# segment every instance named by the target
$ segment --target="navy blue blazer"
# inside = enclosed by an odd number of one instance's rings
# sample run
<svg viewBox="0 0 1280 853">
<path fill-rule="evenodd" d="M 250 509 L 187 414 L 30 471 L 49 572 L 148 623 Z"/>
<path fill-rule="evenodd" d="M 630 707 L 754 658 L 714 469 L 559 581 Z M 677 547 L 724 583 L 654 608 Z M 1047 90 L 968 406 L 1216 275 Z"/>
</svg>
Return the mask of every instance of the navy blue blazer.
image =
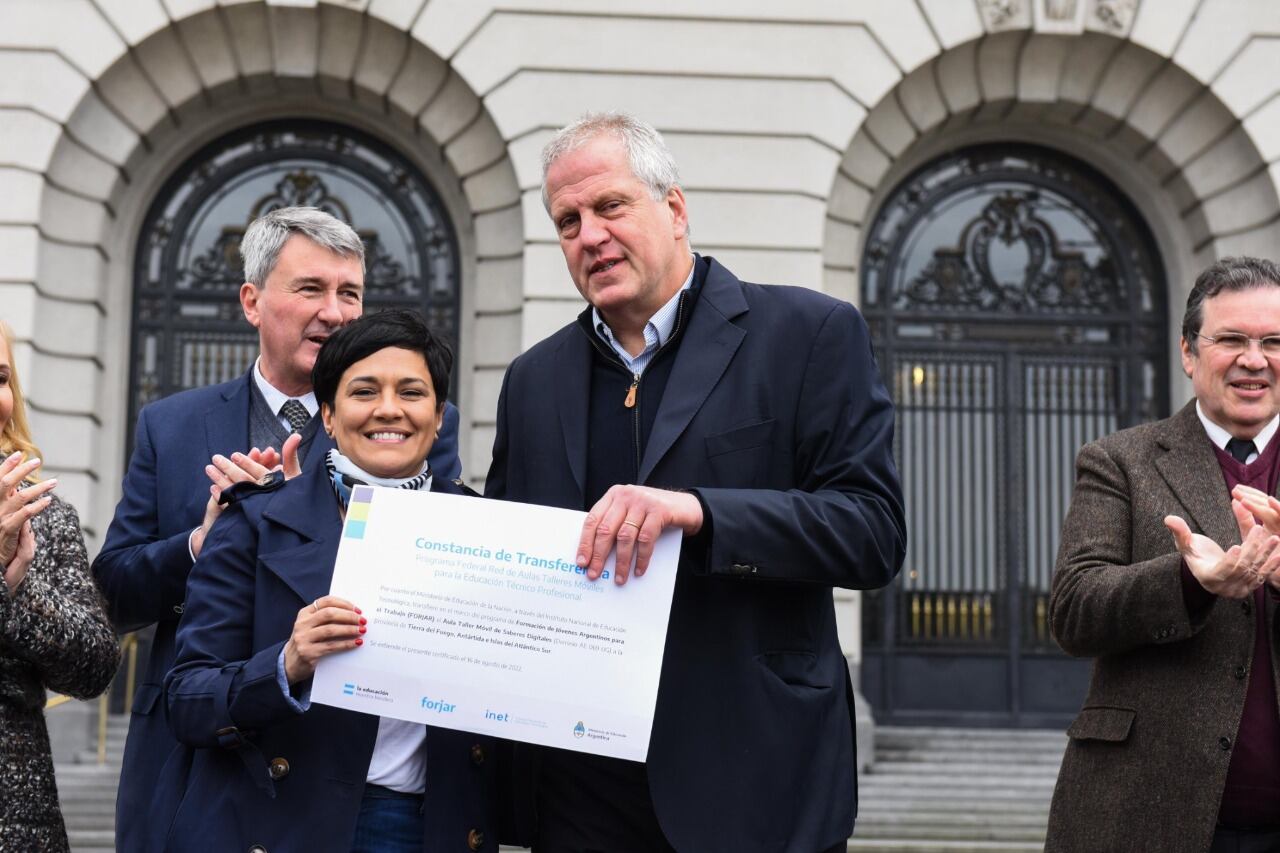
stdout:
<svg viewBox="0 0 1280 853">
<path fill-rule="evenodd" d="M 146 406 L 139 416 L 131 459 L 122 484 L 122 495 L 92 571 L 106 599 L 109 614 L 117 631 L 125 632 L 156 624 L 151 650 L 135 692 L 116 808 L 117 848 L 132 853 L 155 850 L 164 828 L 150 825 L 143 817 L 158 803 L 169 803 L 169 792 L 155 788 L 160 769 L 176 743 L 156 708 L 164 676 L 174 660 L 174 635 L 186 598 L 187 577 L 192 565 L 188 548 L 189 533 L 202 522 L 210 485 L 204 470 L 213 455 L 248 451 L 251 370 L 241 377 L 223 384 L 181 392 Z M 456 479 L 461 468 L 457 452 L 458 410 L 448 404 L 440 437 L 433 447 L 429 462 L 448 480 Z M 304 439 L 308 467 L 323 456 L 309 447 L 317 428 L 312 425 Z"/>
<path fill-rule="evenodd" d="M 746 284 L 712 259 L 710 265 L 671 372 L 640 467 L 640 484 L 695 490 L 709 513 L 705 534 L 686 541 L 676 581 L 647 768 L 656 816 L 669 842 L 678 850 L 810 853 L 842 843 L 852 831 L 856 808 L 856 768 L 851 684 L 837 637 L 831 587 L 877 588 L 890 582 L 903 562 L 906 538 L 901 489 L 892 455 L 893 407 L 877 372 L 866 324 L 853 306 L 807 289 Z M 591 344 L 583 327 L 575 321 L 514 360 L 504 380 L 486 496 L 584 510 Z"/>
<path fill-rule="evenodd" d="M 277 680 L 277 661 L 301 608 L 328 593 L 342 525 L 338 502 L 323 465 L 318 465 L 273 492 L 252 494 L 225 510 L 189 576 L 187 609 L 178 630 L 175 666 L 164 681 L 169 723 L 181 745 L 161 772 L 161 789 L 175 788 L 180 799 L 165 844 L 166 851 L 246 850 L 256 843 L 269 851 L 349 852 L 380 718 L 316 703 L 300 713 L 287 702 Z M 424 852 L 469 850 L 468 839 L 483 836 L 482 851 L 498 849 L 494 794 L 497 759 L 493 738 L 427 726 L 427 786 Z M 461 494 L 463 489 L 437 476 L 432 491 Z"/>
</svg>

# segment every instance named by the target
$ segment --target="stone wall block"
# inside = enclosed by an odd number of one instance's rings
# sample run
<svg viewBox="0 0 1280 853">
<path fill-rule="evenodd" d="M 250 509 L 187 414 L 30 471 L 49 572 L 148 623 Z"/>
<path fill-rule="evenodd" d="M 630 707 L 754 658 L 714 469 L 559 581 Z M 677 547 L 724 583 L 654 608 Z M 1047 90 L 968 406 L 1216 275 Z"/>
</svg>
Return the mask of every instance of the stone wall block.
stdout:
<svg viewBox="0 0 1280 853">
<path fill-rule="evenodd" d="M 481 259 L 476 266 L 476 276 L 474 292 L 474 306 L 477 313 L 512 311 L 518 310 L 522 303 L 524 294 L 523 271 L 523 260 L 518 257 L 507 258 Z"/>
<path fill-rule="evenodd" d="M 321 4 L 319 9 L 318 48 L 318 73 L 337 80 L 347 81 L 352 78 L 361 47 L 366 18 L 328 4 Z"/>
<path fill-rule="evenodd" d="M 854 182 L 844 175 L 837 173 L 828 202 L 828 213 L 846 222 L 859 223 L 864 222 L 871 196 L 868 190 Z"/>
<path fill-rule="evenodd" d="M 1263 160 L 1270 162 L 1280 158 L 1280 96 L 1272 98 L 1254 113 L 1244 120 L 1244 126 Z"/>
<path fill-rule="evenodd" d="M 1255 172 L 1263 170 L 1264 166 L 1249 135 L 1242 126 L 1237 126 L 1234 130 L 1188 163 L 1182 171 L 1198 198 L 1207 198 L 1245 179 Z"/>
<path fill-rule="evenodd" d="M 410 34 L 442 57 L 452 57 L 466 38 L 491 14 L 494 4 L 491 0 L 431 0 L 423 10 Z"/>
<path fill-rule="evenodd" d="M 774 136 L 736 136 L 719 134 L 668 132 L 663 135 L 679 166 L 683 186 L 701 189 L 745 189 L 792 192 L 825 197 L 830 186 L 831 177 L 839 161 L 839 154 L 811 139 Z"/>
<path fill-rule="evenodd" d="M 1102 78 L 1092 102 L 1096 109 L 1115 118 L 1124 118 L 1147 84 L 1160 68 L 1163 59 L 1141 48 L 1126 46 L 1112 60 Z"/>
<path fill-rule="evenodd" d="M 890 156 L 895 158 L 902 154 L 917 138 L 917 133 L 901 109 L 895 97 L 889 96 L 881 101 L 868 115 L 861 129 L 871 134 L 878 143 Z"/>
<path fill-rule="evenodd" d="M 818 250 L 774 250 L 739 247 L 706 247 L 698 249 L 711 255 L 745 281 L 791 285 L 821 290 L 823 283 L 822 253 Z"/>
<path fill-rule="evenodd" d="M 1239 55 L 1234 58 L 1212 85 L 1213 91 L 1234 114 L 1242 116 L 1252 111 L 1269 98 L 1277 94 L 1276 66 L 1280 51 L 1280 37 L 1254 35 Z"/>
<path fill-rule="evenodd" d="M 1090 103 L 1100 77 L 1107 67 L 1116 51 L 1123 47 L 1123 42 L 1098 35 L 1089 34 L 1075 40 L 1064 62 L 1059 89 L 1059 99 L 1069 103 L 1080 104 Z"/>
<path fill-rule="evenodd" d="M 463 180 L 463 189 L 473 211 L 483 211 L 506 207 L 520 201 L 521 195 L 518 189 L 513 168 L 509 160 L 503 158 L 488 168 Z"/>
<path fill-rule="evenodd" d="M 962 43 L 974 40 L 984 33 L 983 23 L 979 14 L 976 3 L 956 2 L 952 0 L 920 0 L 920 5 L 928 19 L 933 31 L 941 42 L 943 48 L 949 50 Z"/>
<path fill-rule="evenodd" d="M 521 317 L 521 350 L 526 350 L 574 320 L 586 304 L 580 299 L 570 301 L 544 300 L 531 300 L 526 302 Z M 477 389 L 476 395 L 480 413 L 491 410 L 496 411 L 496 393 L 493 397 L 491 409 L 486 409 L 481 395 Z M 479 370 L 475 382 L 477 388 L 482 384 Z"/>
<path fill-rule="evenodd" d="M 879 42 L 889 51 L 896 66 L 910 71 L 918 68 L 936 55 L 938 46 L 925 15 L 916 3 L 872 3 L 863 4 L 854 14 L 865 15 L 865 24 Z"/>
<path fill-rule="evenodd" d="M 1275 185 L 1270 174 L 1264 171 L 1246 182 L 1237 185 L 1203 202 L 1202 206 L 1207 223 L 1214 236 L 1222 236 L 1229 232 L 1243 231 L 1263 224 L 1269 220 L 1280 206 Z"/>
<path fill-rule="evenodd" d="M 483 111 L 476 120 L 450 142 L 444 152 L 456 173 L 465 179 L 482 170 L 489 170 L 500 160 L 510 163 L 506 155 L 506 145 L 487 111 Z M 514 188 L 514 172 L 512 167 L 511 176 Z M 508 201 L 515 201 L 514 196 Z"/>
<path fill-rule="evenodd" d="M 1181 165 L 1200 153 L 1216 139 L 1226 133 L 1238 121 L 1210 92 L 1205 92 L 1174 120 L 1161 136 L 1157 144 L 1173 163 Z"/>
<path fill-rule="evenodd" d="M 92 359 L 97 357 L 100 344 L 101 314 L 97 306 L 86 303 L 70 302 L 37 297 L 33 339 L 39 342 L 42 355 L 55 355 L 70 359 Z M 92 394 L 86 394 L 82 403 L 85 411 L 91 410 Z"/>
<path fill-rule="evenodd" d="M 218 0 L 163 0 L 172 19 L 177 20 L 197 15 L 215 9 L 219 4 Z M 239 0 L 239 2 L 255 2 L 255 0 Z"/>
<path fill-rule="evenodd" d="M 177 24 L 183 43 L 189 54 L 193 66 L 205 89 L 212 89 L 236 80 L 238 72 L 234 51 L 227 39 L 227 31 L 219 14 L 207 13 L 181 20 Z"/>
<path fill-rule="evenodd" d="M 161 28 L 168 26 L 169 18 L 160 0 L 96 0 L 96 5 L 116 29 L 122 33 L 129 45 L 136 45 Z"/>
<path fill-rule="evenodd" d="M 243 77 L 250 78 L 272 74 L 274 66 L 271 50 L 270 27 L 265 5 L 255 3 L 226 6 L 224 13 L 230 39 L 236 54 L 238 66 Z"/>
<path fill-rule="evenodd" d="M 923 133 L 930 132 L 945 122 L 949 114 L 947 106 L 937 85 L 934 74 L 935 69 L 931 64 L 920 68 L 908 75 L 898 87 L 897 92 L 901 106 L 912 125 Z"/>
<path fill-rule="evenodd" d="M 47 168 L 61 131 L 58 124 L 27 109 L 12 109 L 0 108 L 0 166 L 16 166 L 42 172 Z"/>
<path fill-rule="evenodd" d="M 1031 36 L 1022 51 L 1018 66 L 1017 81 L 1017 93 L 1021 102 L 1053 102 L 1057 100 L 1063 65 L 1073 43 L 1071 38 L 1061 36 L 1037 34 Z"/>
<path fill-rule="evenodd" d="M 507 145 L 508 156 L 511 161 L 522 191 L 540 187 L 541 179 L 541 151 L 554 135 L 553 128 L 562 125 L 564 121 L 558 121 L 550 124 L 548 128 L 531 131 L 510 141 Z M 681 165 L 681 175 L 685 176 L 683 160 L 677 160 Z M 667 139 L 669 145 L 677 144 L 670 139 Z M 492 116 L 491 110 L 485 114 Z M 493 106 L 486 101 L 487 106 Z"/>
<path fill-rule="evenodd" d="M 111 222 L 106 206 L 102 203 L 88 200 L 65 192 L 53 186 L 46 186 L 41 201 L 39 219 L 44 234 L 51 238 L 86 246 L 103 245 Z"/>
<path fill-rule="evenodd" d="M 23 375 L 24 388 L 40 395 L 32 400 L 44 408 L 70 413 L 91 414 L 93 410 L 93 392 L 99 382 L 101 371 L 93 361 L 82 358 L 72 358 L 45 352 L 36 354 L 32 362 L 32 370 Z"/>
<path fill-rule="evenodd" d="M 485 101 L 505 139 L 511 139 L 537 128 L 561 126 L 590 110 L 624 110 L 643 116 L 661 130 L 667 128 L 724 133 L 810 134 L 834 149 L 844 151 L 866 112 L 833 84 L 825 81 L 794 80 L 701 78 L 697 81 L 698 98 L 690 97 L 690 81 L 684 77 L 567 74 L 558 72 L 522 72 L 486 97 Z M 516 162 L 522 186 L 528 185 L 522 163 Z"/>
<path fill-rule="evenodd" d="M 1149 139 L 1154 139 L 1162 132 L 1180 111 L 1186 108 L 1189 103 L 1203 91 L 1204 87 L 1175 65 L 1166 62 L 1149 85 L 1134 102 L 1125 121 Z"/>
<path fill-rule="evenodd" d="M 1280 5 L 1266 0 L 1204 0 L 1199 5 L 1172 58 L 1201 83 L 1210 84 L 1228 62 L 1248 41 L 1252 33 L 1263 32 L 1280 33 Z"/>
<path fill-rule="evenodd" d="M 379 22 L 371 22 L 366 26 L 365 39 L 354 70 L 354 79 L 357 84 L 380 97 L 388 91 L 403 62 L 410 43 L 406 35 Z"/>
<path fill-rule="evenodd" d="M 158 32 L 135 49 L 135 55 L 169 105 L 177 106 L 195 97 L 202 90 L 202 82 L 196 74 L 190 59 L 172 27 Z"/>
<path fill-rule="evenodd" d="M 41 239 L 39 246 L 39 280 L 42 291 L 47 295 L 62 297 L 66 299 L 101 301 L 106 280 L 106 259 L 95 247 L 75 246 Z"/>
<path fill-rule="evenodd" d="M 97 83 L 96 91 L 131 128 L 143 134 L 163 121 L 168 117 L 169 106 L 138 63 L 134 53 L 123 56 Z"/>
<path fill-rule="evenodd" d="M 977 42 L 970 42 L 959 46 L 941 55 L 938 59 L 937 78 L 939 82 L 941 93 L 950 113 L 955 114 L 975 107 L 982 102 L 982 92 L 978 85 L 977 70 Z"/>
<path fill-rule="evenodd" d="M 521 208 L 515 205 L 506 209 L 476 214 L 474 218 L 476 247 L 478 258 L 515 256 L 522 251 L 524 243 Z"/>
<path fill-rule="evenodd" d="M 1280 223 L 1270 223 L 1259 228 L 1236 234 L 1228 235 L 1216 239 L 1210 244 L 1213 260 L 1224 257 L 1245 255 L 1257 257 L 1275 258 L 1276 254 L 1276 246 L 1280 244 Z M 1208 266 L 1207 262 L 1201 266 Z"/>
<path fill-rule="evenodd" d="M 828 217 L 824 222 L 822 243 L 828 262 L 836 257 L 846 261 L 851 265 L 856 265 L 857 254 L 861 239 L 861 228 Z"/>
<path fill-rule="evenodd" d="M 6 0 L 0 7 L 0 36 L 7 46 L 32 49 L 49 48 L 58 52 L 90 79 L 96 79 L 125 51 L 126 46 L 117 33 L 89 0 L 65 0 L 58 2 L 43 0 Z"/>
<path fill-rule="evenodd" d="M 564 256 L 558 242 L 531 242 L 526 244 L 523 260 L 523 295 L 527 298 L 540 298 L 566 300 L 580 299 L 580 294 L 568 270 Z"/>
<path fill-rule="evenodd" d="M 318 71 L 319 18 L 313 9 L 291 7 L 273 7 L 268 10 L 269 30 L 276 74 L 285 77 L 313 78 Z"/>
<path fill-rule="evenodd" d="M 86 471 L 95 470 L 92 450 L 97 428 L 91 419 L 85 416 L 61 414 L 40 409 L 37 399 L 38 389 L 29 394 L 31 405 L 29 412 L 32 431 L 39 443 L 44 458 L 49 460 L 51 468 L 55 467 L 60 471 Z"/>
<path fill-rule="evenodd" d="M 423 46 L 411 41 L 407 59 L 387 92 L 388 99 L 406 113 L 415 117 L 436 93 L 449 69 L 447 63 Z"/>
<path fill-rule="evenodd" d="M 1140 2 L 1129 36 L 1130 41 L 1165 57 L 1172 53 L 1189 20 L 1194 13 L 1199 0 L 1160 0 L 1153 2 Z"/>
<path fill-rule="evenodd" d="M 0 224 L 0 282 L 34 282 L 37 276 L 39 249 L 39 232 L 34 224 L 28 225 Z M 10 304 L 7 300 L 11 294 L 5 294 L 5 298 L 0 298 L 0 304 L 5 305 L 5 317 L 9 314 Z"/>
<path fill-rule="evenodd" d="M 3 320 L 10 326 L 17 340 L 30 339 L 34 332 L 36 321 L 36 310 L 38 295 L 34 285 L 26 283 L 7 283 L 0 279 L 0 305 L 4 306 Z M 20 371 L 25 371 L 24 356 L 15 352 L 14 357 Z M 0 229 L 0 245 L 4 245 L 4 231 L 12 230 L 8 225 Z"/>
<path fill-rule="evenodd" d="M 480 423 L 472 420 L 471 435 L 471 447 L 468 455 L 469 463 L 464 470 L 464 476 L 472 486 L 483 493 L 483 484 L 492 461 L 492 449 L 497 429 L 490 423 Z"/>
<path fill-rule="evenodd" d="M 41 175 L 22 169 L 11 167 L 0 167 L 0 222 L 11 223 L 35 223 L 39 221 L 39 211 L 44 183 Z"/>
<path fill-rule="evenodd" d="M 519 354 L 518 344 L 521 326 L 520 316 L 518 312 L 496 315 L 478 315 L 475 320 L 473 347 L 474 358 L 477 368 L 495 368 L 502 369 Z M 494 408 L 480 410 L 487 415 L 487 420 L 492 420 Z M 473 417 L 482 412 L 472 412 Z"/>
<path fill-rule="evenodd" d="M 740 246 L 764 249 L 818 249 L 825 212 L 825 201 L 796 195 L 754 193 L 750 192 L 723 192 L 686 189 L 686 196 L 694 240 L 699 243 L 730 247 Z"/>
<path fill-rule="evenodd" d="M 860 285 L 857 272 L 853 269 L 838 266 L 824 265 L 822 273 L 822 292 L 855 305 L 860 301 Z"/>
<path fill-rule="evenodd" d="M 977 58 L 978 76 L 984 100 L 988 103 L 1013 99 L 1016 95 L 1019 52 L 1028 35 L 1021 32 L 1007 32 L 991 36 L 979 43 Z"/>
<path fill-rule="evenodd" d="M 123 165 L 139 144 L 139 135 L 121 120 L 117 114 L 108 108 L 94 92 L 88 92 L 66 124 L 74 137 L 109 162 L 118 165 Z"/>
<path fill-rule="evenodd" d="M 89 88 L 88 82 L 74 67 L 52 52 L 8 51 L 0 49 L 0 102 L 9 107 L 31 107 L 59 121 L 66 121 Z"/>
<path fill-rule="evenodd" d="M 869 188 L 877 187 L 880 181 L 889 169 L 891 162 L 886 155 L 869 140 L 865 134 L 858 134 L 850 145 L 841 163 L 841 169 L 850 177 L 863 186 Z"/>
<path fill-rule="evenodd" d="M 369 16 L 385 23 L 398 31 L 406 31 L 427 4 L 427 0 L 370 0 L 367 7 Z"/>
<path fill-rule="evenodd" d="M 419 119 L 419 124 L 439 145 L 446 145 L 475 118 L 482 108 L 481 104 L 464 79 L 455 72 L 450 74 L 443 88 L 423 112 Z"/>
</svg>

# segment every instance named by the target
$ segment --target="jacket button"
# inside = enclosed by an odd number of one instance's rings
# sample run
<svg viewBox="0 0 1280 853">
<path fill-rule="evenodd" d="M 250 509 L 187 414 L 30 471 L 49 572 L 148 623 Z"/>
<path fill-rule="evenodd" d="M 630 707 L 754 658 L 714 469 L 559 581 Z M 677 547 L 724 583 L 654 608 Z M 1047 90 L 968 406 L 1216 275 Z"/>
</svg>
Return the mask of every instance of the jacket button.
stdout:
<svg viewBox="0 0 1280 853">
<path fill-rule="evenodd" d="M 1243 664 L 1235 666 L 1234 675 L 1237 680 L 1243 680 L 1247 673 L 1247 668 Z"/>
<path fill-rule="evenodd" d="M 278 780 L 283 778 L 289 774 L 290 770 L 290 763 L 284 758 L 278 757 L 271 760 L 269 767 L 269 775 L 274 780 Z"/>
<path fill-rule="evenodd" d="M 475 829 L 468 831 L 467 840 L 468 849 L 472 851 L 478 851 L 483 847 L 485 840 L 484 833 Z"/>
<path fill-rule="evenodd" d="M 1219 744 L 1220 748 L 1224 751 L 1228 751 L 1231 749 L 1232 743 L 1231 739 L 1224 736 L 1219 738 Z"/>
<path fill-rule="evenodd" d="M 184 602 L 176 605 L 172 607 L 173 612 L 178 615 L 182 615 L 184 612 Z"/>
<path fill-rule="evenodd" d="M 267 849 L 263 846 L 258 844 L 254 844 L 249 848 L 247 853 L 268 853 Z"/>
<path fill-rule="evenodd" d="M 476 744 L 471 747 L 470 754 L 471 760 L 474 765 L 479 766 L 483 765 L 486 757 L 484 749 L 481 744 Z"/>
</svg>

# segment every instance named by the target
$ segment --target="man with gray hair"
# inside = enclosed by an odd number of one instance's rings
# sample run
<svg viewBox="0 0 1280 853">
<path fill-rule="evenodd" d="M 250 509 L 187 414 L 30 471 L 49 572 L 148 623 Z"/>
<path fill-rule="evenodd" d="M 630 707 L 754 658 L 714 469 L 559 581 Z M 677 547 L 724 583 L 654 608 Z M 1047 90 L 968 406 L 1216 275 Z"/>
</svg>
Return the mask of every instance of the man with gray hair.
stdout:
<svg viewBox="0 0 1280 853">
<path fill-rule="evenodd" d="M 1074 493 L 1063 527 L 1050 604 L 1052 634 L 1067 653 L 1095 659 L 1092 680 L 1082 709 L 1072 723 L 1051 809 L 1046 851 L 1053 853 L 1151 850 L 1166 853 L 1243 853 L 1280 850 L 1280 711 L 1274 622 L 1280 581 L 1280 518 L 1274 498 L 1280 469 L 1280 416 L 1280 266 L 1256 258 L 1225 258 L 1201 272 L 1186 300 L 1180 354 L 1195 397 L 1171 418 L 1126 429 L 1086 445 L 1078 452 Z"/>
<path fill-rule="evenodd" d="M 540 853 L 596 852 L 841 851 L 853 827 L 856 798 L 852 689 L 837 637 L 831 587 L 872 588 L 889 583 L 904 559 L 905 527 L 900 488 L 892 456 L 893 409 L 874 364 L 867 327 L 854 307 L 811 290 L 744 283 L 715 260 L 691 253 L 686 205 L 673 158 L 655 129 L 629 115 L 590 116 L 558 133 L 544 150 L 543 196 L 573 280 L 588 304 L 575 321 L 512 361 L 501 394 L 486 496 L 589 511 L 578 546 L 577 565 L 593 582 L 644 583 L 654 543 L 664 528 L 684 531 L 647 763 L 633 763 L 560 750 L 516 746 L 519 833 Z M 613 581 L 601 580 L 605 559 L 617 549 Z"/>
<path fill-rule="evenodd" d="M 239 291 L 246 320 L 259 331 L 260 356 L 242 377 L 220 385 L 184 391 L 146 406 L 139 416 L 133 449 L 116 512 L 93 568 L 116 628 L 123 633 L 155 624 L 149 659 L 135 693 L 116 810 L 117 849 L 129 852 L 159 850 L 182 791 L 155 789 L 162 766 L 176 748 L 159 703 L 163 679 L 173 662 L 175 630 L 184 608 L 187 575 L 218 512 L 216 494 L 229 484 L 257 478 L 279 463 L 292 476 L 308 461 L 324 457 L 310 373 L 321 345 L 337 329 L 361 315 L 364 291 L 364 246 L 353 228 L 317 208 L 275 209 L 251 223 L 241 243 L 246 280 Z M 435 474 L 453 479 L 461 473 L 457 452 L 458 411 L 450 405 L 428 461 Z"/>
</svg>

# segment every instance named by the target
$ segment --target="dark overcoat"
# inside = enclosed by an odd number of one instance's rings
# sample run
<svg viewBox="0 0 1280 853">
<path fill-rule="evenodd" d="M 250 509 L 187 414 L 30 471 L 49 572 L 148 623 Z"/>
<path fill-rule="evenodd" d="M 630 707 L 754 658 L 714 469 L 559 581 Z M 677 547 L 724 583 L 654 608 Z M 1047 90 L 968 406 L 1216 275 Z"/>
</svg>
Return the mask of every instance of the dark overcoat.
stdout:
<svg viewBox="0 0 1280 853">
<path fill-rule="evenodd" d="M 854 720 L 848 669 L 838 642 L 831 587 L 872 588 L 888 584 L 902 564 L 906 537 L 901 491 L 892 455 L 893 407 L 877 372 L 866 324 L 853 306 L 807 289 L 744 283 L 714 260 L 699 259 L 709 266 L 675 358 L 639 468 L 639 484 L 696 491 L 709 513 L 699 548 L 686 540 L 677 574 L 646 770 L 654 808 L 665 837 L 678 851 L 808 853 L 842 843 L 852 831 L 856 807 Z M 493 462 L 485 489 L 488 496 L 581 510 L 585 505 L 592 341 L 576 321 L 519 356 L 508 369 L 500 399 Z"/>
<path fill-rule="evenodd" d="M 1169 419 L 1128 429 L 1086 445 L 1078 455 L 1076 487 L 1063 529 L 1050 606 L 1053 635 L 1068 653 L 1096 659 L 1085 704 L 1067 732 L 1069 740 L 1053 799 L 1046 852 L 1051 853 L 1134 853 L 1202 853 L 1209 849 L 1245 698 L 1255 639 L 1253 600 L 1218 599 L 1199 621 L 1190 619 L 1182 594 L 1180 557 L 1162 518 L 1170 514 L 1182 516 L 1192 528 L 1226 547 L 1241 541 L 1223 474 L 1193 401 Z M 1273 596 L 1267 595 L 1265 615 L 1277 685 L 1280 677 Z"/>
</svg>

